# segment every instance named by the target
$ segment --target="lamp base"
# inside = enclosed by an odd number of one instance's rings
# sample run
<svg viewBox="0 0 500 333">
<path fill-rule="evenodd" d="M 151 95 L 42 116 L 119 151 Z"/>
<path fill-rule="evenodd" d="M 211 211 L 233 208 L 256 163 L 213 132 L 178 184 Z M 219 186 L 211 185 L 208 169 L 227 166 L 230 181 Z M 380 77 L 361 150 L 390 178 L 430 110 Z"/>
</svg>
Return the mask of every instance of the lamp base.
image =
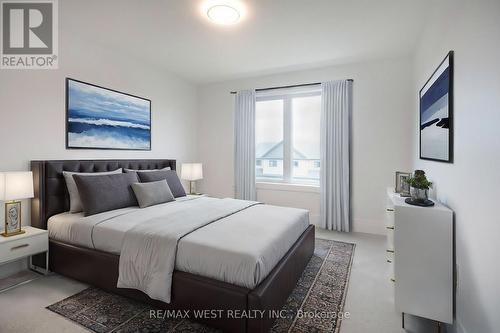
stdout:
<svg viewBox="0 0 500 333">
<path fill-rule="evenodd" d="M 7 233 L 9 234 L 5 233 L 6 232 L 0 234 L 0 235 L 4 237 L 8 237 L 18 235 L 23 234 L 26 232 L 23 230 L 19 230 L 21 231 L 17 231 L 12 233 Z"/>
<path fill-rule="evenodd" d="M 198 195 L 201 193 L 197 193 L 195 189 L 195 181 L 189 181 L 189 193 L 187 194 L 194 195 Z"/>
</svg>

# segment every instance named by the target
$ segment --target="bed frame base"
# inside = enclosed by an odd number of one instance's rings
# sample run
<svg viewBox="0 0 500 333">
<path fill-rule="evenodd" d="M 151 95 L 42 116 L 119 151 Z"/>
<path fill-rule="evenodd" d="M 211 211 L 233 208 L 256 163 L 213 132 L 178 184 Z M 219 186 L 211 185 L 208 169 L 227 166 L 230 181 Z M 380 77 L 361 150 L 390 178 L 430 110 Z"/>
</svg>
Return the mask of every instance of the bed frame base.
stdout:
<svg viewBox="0 0 500 333">
<path fill-rule="evenodd" d="M 174 271 L 172 286 L 172 301 L 169 305 L 160 301 L 153 300 L 139 290 L 116 288 L 119 269 L 119 256 L 112 254 L 76 246 L 53 240 L 49 242 L 50 270 L 62 275 L 97 287 L 110 292 L 151 304 L 153 309 L 182 310 L 189 310 L 191 314 L 196 310 L 221 310 L 222 317 L 212 318 L 198 318 L 197 321 L 228 332 L 267 332 L 272 326 L 275 319 L 269 316 L 271 310 L 280 310 L 296 284 L 314 251 L 314 226 L 310 225 L 264 281 L 258 286 L 252 290 L 204 277 L 179 271 Z M 264 316 L 250 319 L 242 318 L 235 318 L 228 313 L 237 310 L 259 310 L 250 313 L 264 313 Z"/>
<path fill-rule="evenodd" d="M 55 272 L 114 293 L 119 294 L 152 304 L 153 309 L 198 310 L 264 310 L 268 314 L 267 310 L 280 310 L 296 284 L 314 251 L 314 226 L 310 225 L 264 281 L 252 290 L 207 278 L 179 271 L 174 271 L 172 286 L 172 304 L 167 304 L 153 300 L 138 290 L 116 288 L 119 269 L 119 256 L 51 240 L 49 244 L 50 269 Z M 141 170 L 161 169 L 167 167 L 176 170 L 176 161 L 172 159 L 147 159 L 143 160 L 79 160 L 31 161 L 34 181 L 34 197 L 31 201 L 31 226 L 47 230 L 47 220 L 52 216 L 69 210 L 69 197 L 62 171 L 83 172 L 96 172 L 111 171 L 121 168 Z M 274 318 L 235 319 L 223 317 L 212 319 L 198 319 L 203 323 L 230 332 L 240 332 L 259 333 L 268 331 L 272 326 Z M 46 268 L 45 254 L 33 256 L 33 265 Z"/>
</svg>

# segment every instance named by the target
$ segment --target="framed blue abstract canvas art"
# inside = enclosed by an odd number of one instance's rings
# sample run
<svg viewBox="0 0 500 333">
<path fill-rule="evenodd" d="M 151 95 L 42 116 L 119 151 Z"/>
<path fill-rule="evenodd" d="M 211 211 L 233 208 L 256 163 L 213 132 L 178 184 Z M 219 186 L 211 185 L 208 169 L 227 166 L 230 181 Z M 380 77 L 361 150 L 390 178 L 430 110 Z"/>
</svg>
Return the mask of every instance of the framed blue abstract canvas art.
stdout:
<svg viewBox="0 0 500 333">
<path fill-rule="evenodd" d="M 453 163 L 453 51 L 450 51 L 420 91 L 420 157 L 421 159 Z"/>
<path fill-rule="evenodd" d="M 102 149 L 125 150 L 151 150 L 151 101 L 147 99 L 91 84 L 68 78 L 66 78 L 66 148 L 71 149 Z"/>
</svg>

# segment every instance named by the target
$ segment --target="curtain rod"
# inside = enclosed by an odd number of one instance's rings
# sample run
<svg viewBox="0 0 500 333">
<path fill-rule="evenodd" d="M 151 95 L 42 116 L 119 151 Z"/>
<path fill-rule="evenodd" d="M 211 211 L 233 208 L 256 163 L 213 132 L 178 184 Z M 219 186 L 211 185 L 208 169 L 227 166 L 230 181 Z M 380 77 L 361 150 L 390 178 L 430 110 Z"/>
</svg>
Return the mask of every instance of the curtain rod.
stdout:
<svg viewBox="0 0 500 333">
<path fill-rule="evenodd" d="M 273 90 L 280 89 L 293 88 L 298 87 L 311 86 L 320 85 L 321 83 L 322 82 L 318 82 L 316 83 L 310 83 L 293 85 L 281 86 L 274 87 L 264 88 L 255 89 L 256 92 L 263 91 Z M 238 92 L 236 91 L 231 91 L 230 94 L 235 94 Z M 353 82 L 355 80 L 351 79 L 347 79 L 347 81 L 349 81 Z"/>
</svg>

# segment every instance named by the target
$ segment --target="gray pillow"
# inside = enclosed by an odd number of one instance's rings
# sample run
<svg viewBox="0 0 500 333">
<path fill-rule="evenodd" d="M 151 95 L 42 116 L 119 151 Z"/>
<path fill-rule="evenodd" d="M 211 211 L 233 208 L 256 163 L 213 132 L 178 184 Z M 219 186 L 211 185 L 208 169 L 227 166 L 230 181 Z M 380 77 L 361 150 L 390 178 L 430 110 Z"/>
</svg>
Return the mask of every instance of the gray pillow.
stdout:
<svg viewBox="0 0 500 333">
<path fill-rule="evenodd" d="M 89 176 L 94 176 L 114 174 L 120 174 L 123 172 L 121 167 L 119 169 L 112 171 L 106 172 L 82 173 L 63 171 L 63 175 L 65 179 L 67 188 L 69 194 L 70 200 L 70 213 L 77 213 L 82 211 L 82 207 L 80 198 L 76 184 L 74 180 L 73 175 Z"/>
<path fill-rule="evenodd" d="M 139 204 L 140 208 L 144 208 L 155 205 L 163 203 L 170 202 L 175 200 L 173 195 L 165 179 L 160 181 L 145 183 L 136 183 L 132 184 L 132 188 Z"/>
<path fill-rule="evenodd" d="M 74 175 L 74 177 L 80 196 L 85 217 L 107 211 L 138 205 L 137 200 L 132 189 L 131 184 L 139 182 L 135 173 L 123 173 L 121 174 L 105 175 L 90 177 L 78 175 Z"/>
<path fill-rule="evenodd" d="M 125 168 L 124 171 L 125 173 L 140 172 L 147 172 L 160 171 L 171 170 L 171 167 L 164 167 L 166 168 L 158 169 L 153 169 L 145 170 L 147 169 L 142 170 L 138 169 L 131 169 Z"/>
<path fill-rule="evenodd" d="M 185 191 L 178 177 L 176 172 L 173 170 L 164 170 L 166 171 L 142 172 L 137 172 L 139 178 L 142 183 L 154 182 L 161 180 L 166 180 L 170 189 L 172 193 L 175 198 L 179 197 L 186 196 Z"/>
</svg>

